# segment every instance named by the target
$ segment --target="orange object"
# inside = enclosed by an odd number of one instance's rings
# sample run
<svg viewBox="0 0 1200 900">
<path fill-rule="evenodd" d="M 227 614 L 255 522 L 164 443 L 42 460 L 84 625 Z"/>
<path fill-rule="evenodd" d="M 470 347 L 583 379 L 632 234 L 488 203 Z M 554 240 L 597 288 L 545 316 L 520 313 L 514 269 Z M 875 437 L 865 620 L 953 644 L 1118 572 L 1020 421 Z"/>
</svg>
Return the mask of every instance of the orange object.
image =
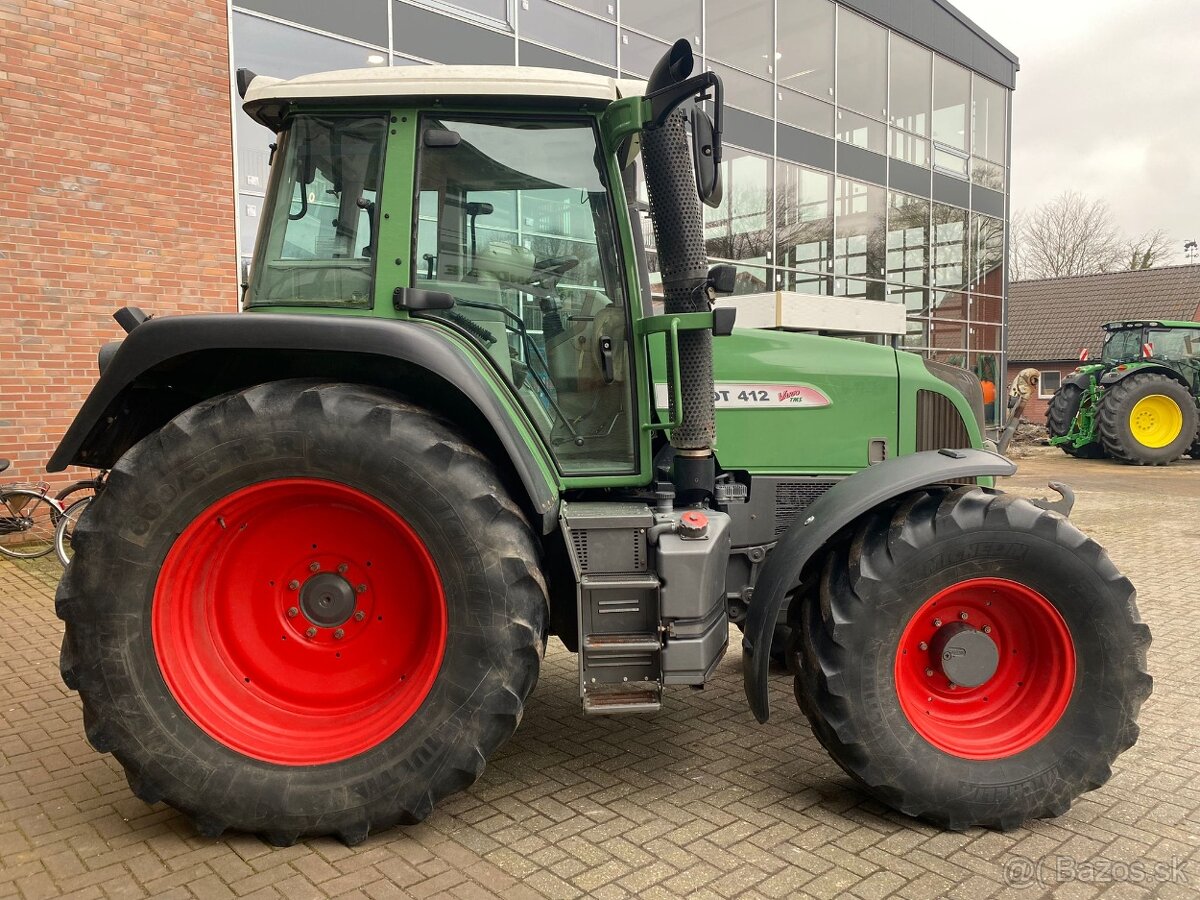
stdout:
<svg viewBox="0 0 1200 900">
<path fill-rule="evenodd" d="M 994 404 L 996 396 L 996 388 L 994 383 L 990 380 L 983 380 L 981 383 L 982 387 L 983 399 L 985 406 Z"/>
</svg>

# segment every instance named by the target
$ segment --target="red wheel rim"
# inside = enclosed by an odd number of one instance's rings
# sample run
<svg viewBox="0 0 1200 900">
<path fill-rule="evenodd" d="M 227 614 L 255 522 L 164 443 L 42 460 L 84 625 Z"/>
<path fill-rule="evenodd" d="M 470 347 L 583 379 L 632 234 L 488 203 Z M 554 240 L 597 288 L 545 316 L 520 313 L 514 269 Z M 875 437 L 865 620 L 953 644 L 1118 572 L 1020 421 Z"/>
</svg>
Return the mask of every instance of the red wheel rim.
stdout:
<svg viewBox="0 0 1200 900">
<path fill-rule="evenodd" d="M 176 539 L 162 566 L 153 601 L 152 633 L 157 662 L 174 697 L 195 724 L 225 746 L 256 759 L 284 765 L 321 765 L 355 756 L 386 740 L 414 714 L 429 693 L 441 664 L 447 636 L 446 604 L 439 574 L 424 543 L 402 517 L 378 501 L 347 485 L 315 479 L 277 479 L 242 488 L 208 507 Z"/>
<path fill-rule="evenodd" d="M 1076 658 L 1069 630 L 1058 610 L 1040 593 L 1024 585 L 1004 579 L 976 577 L 945 588 L 923 604 L 904 629 L 895 657 L 895 681 L 899 702 L 912 727 L 932 745 L 953 756 L 980 760 L 1006 758 L 1032 747 L 1054 728 L 1067 708 L 1075 683 Z M 996 656 L 995 672 L 979 685 L 968 687 L 953 683 L 945 673 L 938 648 L 945 643 L 948 628 L 984 633 L 995 645 Z"/>
</svg>

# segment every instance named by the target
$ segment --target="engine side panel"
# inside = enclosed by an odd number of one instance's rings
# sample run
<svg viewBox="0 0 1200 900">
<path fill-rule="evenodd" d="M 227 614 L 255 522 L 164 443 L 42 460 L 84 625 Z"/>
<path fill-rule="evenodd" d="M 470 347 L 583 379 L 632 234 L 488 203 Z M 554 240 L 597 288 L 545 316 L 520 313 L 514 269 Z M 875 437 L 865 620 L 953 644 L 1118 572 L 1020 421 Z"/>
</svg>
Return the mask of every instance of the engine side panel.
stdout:
<svg viewBox="0 0 1200 900">
<path fill-rule="evenodd" d="M 736 328 L 731 335 L 714 340 L 714 355 L 717 455 L 721 467 L 762 473 L 849 474 L 870 464 L 873 440 L 886 442 L 886 455 L 895 455 L 898 439 L 896 353 L 890 348 L 816 335 Z M 651 343 L 658 406 L 665 409 L 663 340 L 657 336 Z"/>
</svg>

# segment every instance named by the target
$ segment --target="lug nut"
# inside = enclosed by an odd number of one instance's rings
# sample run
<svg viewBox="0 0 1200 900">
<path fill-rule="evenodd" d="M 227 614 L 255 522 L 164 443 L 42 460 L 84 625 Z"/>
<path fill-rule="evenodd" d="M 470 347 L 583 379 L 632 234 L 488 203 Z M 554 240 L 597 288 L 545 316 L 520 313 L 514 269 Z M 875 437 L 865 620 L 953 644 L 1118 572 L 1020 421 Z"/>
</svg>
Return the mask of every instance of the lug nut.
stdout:
<svg viewBox="0 0 1200 900">
<path fill-rule="evenodd" d="M 314 561 L 314 562 L 310 564 L 309 568 L 311 572 L 316 572 L 320 570 L 320 566 L 319 562 Z"/>
<path fill-rule="evenodd" d="M 918 646 L 920 651 L 925 651 L 929 648 L 927 642 L 921 641 Z"/>
<path fill-rule="evenodd" d="M 317 628 L 310 626 L 305 632 L 307 637 L 311 639 L 316 637 L 317 633 Z"/>
<path fill-rule="evenodd" d="M 964 621 L 968 619 L 968 613 L 965 611 L 961 612 L 960 612 L 959 616 L 960 620 L 964 620 Z"/>
<path fill-rule="evenodd" d="M 338 628 L 333 632 L 333 636 L 335 640 L 340 640 L 344 637 L 345 633 L 342 628 Z"/>
<path fill-rule="evenodd" d="M 297 607 L 293 606 L 287 610 L 287 615 L 289 618 L 293 618 L 297 615 L 299 611 Z"/>
<path fill-rule="evenodd" d="M 939 618 L 935 618 L 932 623 L 934 627 L 940 627 L 942 624 L 942 620 Z"/>
<path fill-rule="evenodd" d="M 356 588 L 357 593 L 364 593 L 367 589 L 366 583 L 359 583 Z"/>
<path fill-rule="evenodd" d="M 361 610 L 355 612 L 354 617 L 355 621 L 362 621 L 365 617 L 365 612 Z"/>
<path fill-rule="evenodd" d="M 299 586 L 298 580 L 291 580 L 288 584 L 288 589 L 293 591 L 298 590 Z"/>
<path fill-rule="evenodd" d="M 985 625 L 982 630 L 985 634 L 989 634 L 993 631 L 990 625 Z"/>
<path fill-rule="evenodd" d="M 928 677 L 932 677 L 934 674 L 934 670 L 928 667 L 925 671 L 925 675 Z"/>
<path fill-rule="evenodd" d="M 345 563 L 341 563 L 337 568 L 337 572 L 340 574 L 344 574 L 348 569 L 348 565 Z"/>
</svg>

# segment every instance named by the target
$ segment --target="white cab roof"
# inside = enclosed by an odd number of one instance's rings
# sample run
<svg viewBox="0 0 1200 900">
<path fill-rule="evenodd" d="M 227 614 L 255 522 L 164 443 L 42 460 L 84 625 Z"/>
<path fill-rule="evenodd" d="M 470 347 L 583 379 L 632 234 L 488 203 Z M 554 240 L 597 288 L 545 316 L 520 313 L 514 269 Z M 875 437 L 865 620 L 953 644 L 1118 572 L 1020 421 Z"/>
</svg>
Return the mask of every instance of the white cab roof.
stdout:
<svg viewBox="0 0 1200 900">
<path fill-rule="evenodd" d="M 340 98 L 477 97 L 511 96 L 610 102 L 644 92 L 645 82 L 563 70 L 531 67 L 422 65 L 412 66 L 348 69 L 282 79 L 259 75 L 251 81 L 244 99 L 251 116 L 255 107 L 273 106 L 282 101 Z"/>
</svg>

